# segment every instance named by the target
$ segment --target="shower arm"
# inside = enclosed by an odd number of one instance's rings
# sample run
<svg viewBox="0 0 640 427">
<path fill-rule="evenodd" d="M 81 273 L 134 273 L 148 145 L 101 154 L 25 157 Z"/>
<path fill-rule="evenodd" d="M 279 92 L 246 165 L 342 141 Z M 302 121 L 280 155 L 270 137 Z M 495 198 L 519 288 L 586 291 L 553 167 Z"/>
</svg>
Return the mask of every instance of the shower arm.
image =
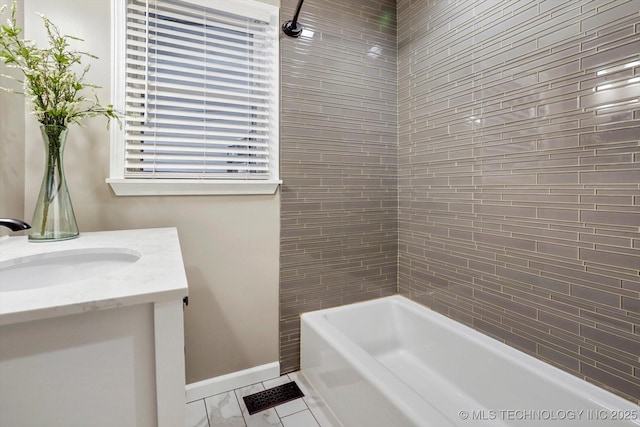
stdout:
<svg viewBox="0 0 640 427">
<path fill-rule="evenodd" d="M 303 31 L 303 27 L 297 22 L 300 12 L 304 0 L 299 0 L 295 13 L 292 20 L 285 22 L 282 27 L 283 32 L 287 35 L 291 37 L 299 37 Z"/>
</svg>

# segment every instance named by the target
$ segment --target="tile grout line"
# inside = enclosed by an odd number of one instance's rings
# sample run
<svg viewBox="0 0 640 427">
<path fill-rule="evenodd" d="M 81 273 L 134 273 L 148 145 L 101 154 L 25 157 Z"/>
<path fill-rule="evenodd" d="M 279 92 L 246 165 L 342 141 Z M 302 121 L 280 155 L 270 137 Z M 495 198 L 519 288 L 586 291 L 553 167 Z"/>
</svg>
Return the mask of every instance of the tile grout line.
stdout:
<svg viewBox="0 0 640 427">
<path fill-rule="evenodd" d="M 210 422 L 210 418 L 206 402 L 206 398 L 202 398 L 204 399 L 201 399 L 204 406 L 207 423 L 207 425 L 208 427 L 212 427 Z"/>
<path fill-rule="evenodd" d="M 240 404 L 239 398 L 237 393 L 235 391 L 239 389 L 235 389 L 228 392 L 227 393 L 232 393 L 236 401 L 236 403 L 241 412 L 241 415 L 244 426 L 247 427 L 247 422 L 245 418 L 242 410 L 242 406 Z M 209 426 L 212 427 L 216 427 L 214 426 Z"/>
</svg>

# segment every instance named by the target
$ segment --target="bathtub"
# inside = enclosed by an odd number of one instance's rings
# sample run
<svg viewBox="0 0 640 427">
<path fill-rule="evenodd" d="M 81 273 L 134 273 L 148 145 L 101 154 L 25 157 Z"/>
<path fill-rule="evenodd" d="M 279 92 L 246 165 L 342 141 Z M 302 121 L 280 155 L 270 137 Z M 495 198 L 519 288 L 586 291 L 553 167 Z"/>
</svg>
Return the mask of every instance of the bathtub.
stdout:
<svg viewBox="0 0 640 427">
<path fill-rule="evenodd" d="M 345 427 L 458 426 L 541 426 L 545 427 L 640 426 L 640 407 L 632 403 L 437 313 L 402 296 L 396 295 L 375 300 L 302 314 L 301 322 L 301 371 Z"/>
</svg>

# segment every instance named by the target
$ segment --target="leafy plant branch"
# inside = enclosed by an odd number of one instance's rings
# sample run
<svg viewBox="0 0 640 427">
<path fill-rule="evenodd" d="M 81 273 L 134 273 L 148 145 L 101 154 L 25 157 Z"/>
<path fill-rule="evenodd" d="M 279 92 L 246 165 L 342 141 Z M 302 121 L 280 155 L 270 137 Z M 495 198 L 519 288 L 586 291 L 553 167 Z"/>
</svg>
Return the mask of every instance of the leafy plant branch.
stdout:
<svg viewBox="0 0 640 427">
<path fill-rule="evenodd" d="M 48 43 L 47 48 L 39 48 L 33 41 L 21 39 L 22 29 L 17 26 L 16 17 L 17 8 L 15 0 L 12 4 L 10 17 L 5 25 L 0 26 L 0 59 L 9 67 L 20 69 L 24 76 L 24 80 L 5 75 L 0 76 L 17 80 L 23 85 L 23 95 L 30 101 L 32 110 L 38 121 L 44 125 L 68 126 L 89 117 L 102 116 L 107 117 L 108 123 L 112 119 L 119 121 L 119 116 L 112 104 L 102 105 L 95 92 L 97 86 L 84 82 L 91 65 L 85 65 L 78 74 L 74 71 L 82 66 L 83 59 L 97 59 L 97 56 L 71 48 L 70 41 L 83 41 L 76 37 L 61 34 L 59 28 L 44 16 L 40 15 L 47 33 Z M 7 5 L 0 7 L 0 16 L 7 10 Z M 15 92 L 13 90 L 0 86 L 4 91 Z"/>
</svg>

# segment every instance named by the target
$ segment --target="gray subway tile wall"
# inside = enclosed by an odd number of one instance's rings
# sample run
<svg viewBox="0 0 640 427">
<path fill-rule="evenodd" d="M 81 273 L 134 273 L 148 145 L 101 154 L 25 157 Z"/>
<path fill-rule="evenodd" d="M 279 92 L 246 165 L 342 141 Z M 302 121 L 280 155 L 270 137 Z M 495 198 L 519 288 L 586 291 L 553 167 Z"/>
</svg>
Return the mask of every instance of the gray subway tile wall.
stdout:
<svg viewBox="0 0 640 427">
<path fill-rule="evenodd" d="M 299 368 L 300 314 L 304 312 L 397 293 L 397 253 L 398 237 L 397 214 L 397 34 L 395 0 L 307 0 L 302 7 L 299 22 L 314 35 L 303 34 L 298 40 L 281 35 L 281 173 L 283 181 L 281 193 L 280 322 L 280 363 L 283 374 Z M 298 0 L 282 0 L 281 22 L 291 20 Z"/>
<path fill-rule="evenodd" d="M 640 399 L 640 22 L 640 0 L 461 1 L 457 2 L 398 0 L 399 214 L 399 292 L 524 351 L 636 402 Z"/>
<path fill-rule="evenodd" d="M 400 293 L 535 356 L 636 402 L 640 399 L 640 67 L 640 0 L 485 0 L 448 1 L 382 0 L 306 0 L 299 19 L 314 37 L 281 38 L 282 105 L 281 128 L 282 213 L 281 217 L 280 358 L 282 372 L 296 371 L 299 363 L 299 315 L 303 312 L 395 293 Z M 298 0 L 282 0 L 281 21 L 290 19 Z"/>
</svg>

